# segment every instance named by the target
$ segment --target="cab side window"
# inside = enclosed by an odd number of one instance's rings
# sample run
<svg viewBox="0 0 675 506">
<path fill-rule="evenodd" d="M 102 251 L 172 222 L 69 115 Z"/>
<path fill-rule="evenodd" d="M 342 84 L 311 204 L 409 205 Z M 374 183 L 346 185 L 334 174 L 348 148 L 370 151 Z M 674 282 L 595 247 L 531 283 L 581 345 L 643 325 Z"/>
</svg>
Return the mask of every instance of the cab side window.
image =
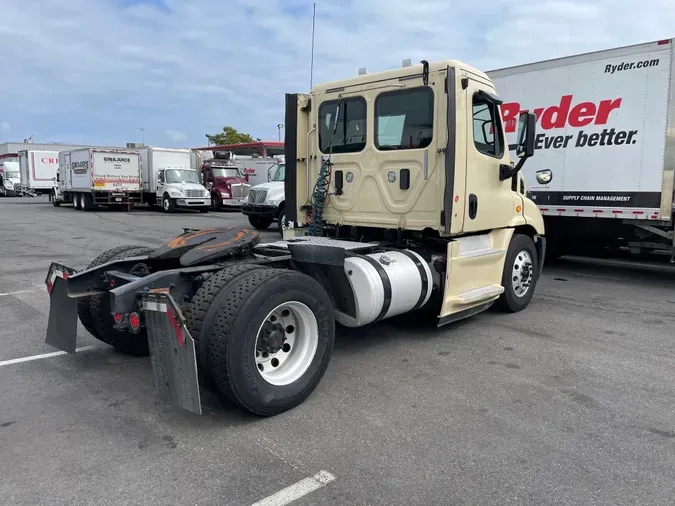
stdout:
<svg viewBox="0 0 675 506">
<path fill-rule="evenodd" d="M 362 151 L 366 144 L 366 137 L 367 107 L 365 99 L 361 97 L 353 97 L 345 99 L 325 101 L 319 106 L 319 148 L 322 153 L 354 153 Z"/>
<path fill-rule="evenodd" d="M 419 87 L 405 90 L 384 92 L 377 97 L 375 103 L 375 145 L 378 150 L 393 150 L 422 149 L 427 147 L 431 144 L 433 137 L 434 105 L 434 97 L 433 90 L 428 87 Z"/>
<path fill-rule="evenodd" d="M 492 157 L 501 158 L 504 153 L 504 144 L 501 126 L 501 120 L 498 107 L 495 103 L 483 96 L 477 94 L 473 96 L 473 134 L 475 147 L 479 152 Z"/>
</svg>

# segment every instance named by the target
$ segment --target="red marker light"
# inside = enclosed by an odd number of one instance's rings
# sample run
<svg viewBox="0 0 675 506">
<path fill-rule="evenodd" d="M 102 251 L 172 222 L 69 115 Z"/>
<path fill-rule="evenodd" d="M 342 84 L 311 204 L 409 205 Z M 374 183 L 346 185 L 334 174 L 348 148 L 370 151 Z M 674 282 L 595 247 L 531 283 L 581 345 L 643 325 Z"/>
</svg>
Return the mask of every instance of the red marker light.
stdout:
<svg viewBox="0 0 675 506">
<path fill-rule="evenodd" d="M 129 324 L 133 331 L 137 331 L 140 327 L 140 318 L 139 316 L 136 312 L 132 312 L 129 317 Z"/>
<path fill-rule="evenodd" d="M 123 315 L 118 313 L 114 315 L 114 318 L 117 323 L 120 323 L 122 321 L 123 317 Z"/>
</svg>

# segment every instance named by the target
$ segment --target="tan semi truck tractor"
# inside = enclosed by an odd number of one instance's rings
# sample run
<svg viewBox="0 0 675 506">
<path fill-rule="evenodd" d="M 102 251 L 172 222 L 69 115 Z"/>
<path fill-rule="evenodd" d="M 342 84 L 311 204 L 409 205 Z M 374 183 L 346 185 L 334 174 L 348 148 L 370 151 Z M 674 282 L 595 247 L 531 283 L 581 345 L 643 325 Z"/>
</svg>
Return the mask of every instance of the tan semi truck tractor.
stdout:
<svg viewBox="0 0 675 506">
<path fill-rule="evenodd" d="M 496 306 L 511 313 L 525 309 L 533 295 L 546 250 L 542 216 L 528 197 L 520 169 L 534 150 L 535 116 L 528 112 L 520 114 L 518 144 L 508 147 L 500 114 L 498 92 L 485 74 L 456 60 L 422 64 L 317 86 L 308 94 L 286 94 L 286 206 L 289 225 L 282 240 L 264 243 L 255 230 L 226 228 L 188 229 L 158 249 L 131 245 L 108 249 L 80 272 L 54 261 L 45 280 L 51 297 L 47 343 L 70 353 L 75 353 L 77 320 L 95 337 L 123 352 L 150 356 L 156 389 L 162 400 L 201 414 L 200 379 L 208 379 L 220 393 L 249 412 L 269 416 L 294 408 L 316 389 L 331 359 L 336 324 L 355 328 L 398 315 L 422 310 L 434 313 L 440 326 Z M 541 171 L 536 178 L 545 183 L 552 178 L 550 171 Z"/>
</svg>

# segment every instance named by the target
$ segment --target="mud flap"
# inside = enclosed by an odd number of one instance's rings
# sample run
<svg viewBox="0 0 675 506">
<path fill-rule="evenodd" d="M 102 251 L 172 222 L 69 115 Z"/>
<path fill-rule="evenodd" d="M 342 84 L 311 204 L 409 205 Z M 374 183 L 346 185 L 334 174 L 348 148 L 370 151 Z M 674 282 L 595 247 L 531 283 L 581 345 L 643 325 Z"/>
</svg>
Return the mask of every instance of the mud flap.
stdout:
<svg viewBox="0 0 675 506">
<path fill-rule="evenodd" d="M 166 402 L 200 415 L 202 414 L 195 348 L 195 343 L 185 325 L 185 320 L 174 299 L 168 293 L 149 292 L 142 294 L 142 302 L 148 337 L 154 385 L 160 398 Z"/>
<path fill-rule="evenodd" d="M 50 304 L 46 339 L 46 343 L 58 349 L 74 355 L 77 343 L 77 299 L 69 297 L 67 289 L 67 279 L 76 272 L 72 269 L 57 263 L 51 263 L 45 282 L 50 299 Z"/>
</svg>

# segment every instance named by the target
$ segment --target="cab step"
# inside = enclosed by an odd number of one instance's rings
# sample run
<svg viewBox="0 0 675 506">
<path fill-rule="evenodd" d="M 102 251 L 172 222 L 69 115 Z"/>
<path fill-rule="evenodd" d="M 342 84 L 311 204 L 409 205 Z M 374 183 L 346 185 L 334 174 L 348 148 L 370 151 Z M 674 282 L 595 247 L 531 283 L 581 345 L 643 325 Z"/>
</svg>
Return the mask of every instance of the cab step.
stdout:
<svg viewBox="0 0 675 506">
<path fill-rule="evenodd" d="M 439 315 L 439 325 L 443 325 L 472 315 L 489 308 L 505 290 L 501 284 L 504 264 L 509 243 L 514 229 L 499 229 L 483 234 L 456 238 L 448 243 L 447 260 L 447 270 L 445 274 L 445 286 L 443 306 Z"/>
<path fill-rule="evenodd" d="M 500 295 L 504 292 L 504 286 L 494 284 L 470 290 L 460 293 L 457 297 L 458 301 L 468 304 L 490 300 L 490 299 Z"/>
</svg>

